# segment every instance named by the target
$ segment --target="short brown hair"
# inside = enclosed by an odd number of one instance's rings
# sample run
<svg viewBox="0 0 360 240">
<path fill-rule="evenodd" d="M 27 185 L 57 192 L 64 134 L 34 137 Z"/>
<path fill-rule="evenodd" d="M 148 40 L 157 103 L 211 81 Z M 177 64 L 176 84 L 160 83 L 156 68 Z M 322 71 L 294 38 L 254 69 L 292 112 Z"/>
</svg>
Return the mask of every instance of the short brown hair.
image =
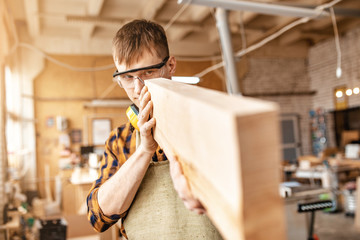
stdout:
<svg viewBox="0 0 360 240">
<path fill-rule="evenodd" d="M 169 55 L 169 51 L 167 39 L 165 32 L 162 26 L 156 23 L 146 20 L 135 20 L 128 23 L 118 30 L 113 40 L 113 48 L 112 48 L 114 59 L 116 59 L 119 64 L 125 63 L 127 67 L 128 66 L 139 59 L 144 52 L 148 51 L 153 54 L 156 54 L 159 58 L 163 58 Z"/>
</svg>

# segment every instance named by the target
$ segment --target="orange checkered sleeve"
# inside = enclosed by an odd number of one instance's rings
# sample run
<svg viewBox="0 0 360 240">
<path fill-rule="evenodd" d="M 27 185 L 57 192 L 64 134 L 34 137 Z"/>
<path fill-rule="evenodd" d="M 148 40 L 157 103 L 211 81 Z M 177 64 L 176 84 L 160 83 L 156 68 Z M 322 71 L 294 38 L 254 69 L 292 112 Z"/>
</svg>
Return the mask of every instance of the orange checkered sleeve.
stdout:
<svg viewBox="0 0 360 240">
<path fill-rule="evenodd" d="M 99 175 L 98 179 L 94 182 L 91 188 L 87 197 L 88 215 L 88 219 L 93 226 L 96 231 L 101 232 L 105 231 L 115 223 L 127 213 L 119 214 L 115 214 L 110 216 L 106 216 L 102 211 L 99 205 L 97 196 L 100 186 L 107 180 L 113 176 L 116 172 L 122 165 L 131 155 L 135 151 L 136 143 L 136 138 L 130 123 L 126 124 L 112 131 L 105 145 L 105 150 L 102 159 L 99 171 Z"/>
<path fill-rule="evenodd" d="M 127 124 L 122 126 L 111 132 L 111 133 L 105 145 L 105 149 L 100 166 L 98 179 L 94 182 L 87 197 L 88 215 L 88 219 L 96 231 L 101 232 L 105 231 L 114 224 L 122 217 L 122 221 L 126 216 L 127 212 L 120 214 L 115 214 L 107 217 L 102 211 L 99 205 L 97 198 L 98 191 L 101 185 L 115 174 L 118 170 L 136 150 L 136 135 L 129 121 Z M 152 161 L 163 161 L 167 160 L 166 156 L 159 146 L 152 158 Z M 122 234 L 126 237 L 125 231 L 123 227 L 120 230 Z"/>
</svg>

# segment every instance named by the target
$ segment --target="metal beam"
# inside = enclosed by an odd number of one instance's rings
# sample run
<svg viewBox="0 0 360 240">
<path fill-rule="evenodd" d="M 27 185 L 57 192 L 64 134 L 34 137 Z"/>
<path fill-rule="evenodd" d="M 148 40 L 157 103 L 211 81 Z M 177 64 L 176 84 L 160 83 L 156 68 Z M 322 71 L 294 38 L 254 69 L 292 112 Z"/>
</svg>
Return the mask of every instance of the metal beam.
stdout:
<svg viewBox="0 0 360 240">
<path fill-rule="evenodd" d="M 223 59 L 224 63 L 225 70 L 227 82 L 227 92 L 231 94 L 241 94 L 240 92 L 234 58 L 230 32 L 227 19 L 228 17 L 228 11 L 221 8 L 217 8 L 215 16 L 216 16 L 216 23 L 219 33 L 221 42 Z"/>
<path fill-rule="evenodd" d="M 340 7 L 334 7 L 334 11 L 336 16 L 351 17 L 356 18 L 360 18 L 360 10 L 355 8 L 350 7 L 352 6 L 344 7 L 346 6 L 342 7 L 338 6 Z M 285 5 L 283 6 L 288 6 L 300 8 L 313 9 L 317 7 L 317 5 L 309 4 L 305 4 L 286 2 L 282 2 L 281 4 Z"/>
<path fill-rule="evenodd" d="M 313 17 L 318 15 L 321 16 L 330 16 L 326 11 L 320 11 L 316 9 L 311 9 L 298 7 L 294 7 L 275 4 L 263 3 L 246 1 L 224 0 L 178 0 L 178 4 L 192 3 L 190 4 L 201 5 L 211 7 L 222 8 L 228 10 L 249 11 L 254 12 L 271 15 L 278 15 L 296 17 Z"/>
</svg>

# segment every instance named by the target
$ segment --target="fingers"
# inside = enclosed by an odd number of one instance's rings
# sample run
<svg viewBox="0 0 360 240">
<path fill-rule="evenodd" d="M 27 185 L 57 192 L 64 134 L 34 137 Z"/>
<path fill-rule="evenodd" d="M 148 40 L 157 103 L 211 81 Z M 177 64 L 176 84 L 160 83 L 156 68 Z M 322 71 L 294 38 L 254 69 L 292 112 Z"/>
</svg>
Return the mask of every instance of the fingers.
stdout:
<svg viewBox="0 0 360 240">
<path fill-rule="evenodd" d="M 171 176 L 173 180 L 174 184 L 174 187 L 179 196 L 182 200 L 183 201 L 186 208 L 198 214 L 205 214 L 206 212 L 205 208 L 203 206 L 200 201 L 193 196 L 190 189 L 187 181 L 183 173 L 181 166 L 177 160 L 176 161 L 176 157 L 172 157 L 168 158 L 170 162 L 170 168 Z"/>
<path fill-rule="evenodd" d="M 148 88 L 145 86 L 142 90 L 139 97 L 140 103 L 139 109 L 138 124 L 140 131 L 141 132 L 145 135 L 147 135 L 151 133 L 151 129 L 155 126 L 155 119 L 151 118 L 150 120 L 148 116 L 151 116 L 153 105 L 153 104 L 151 100 L 151 96 L 149 92 L 148 93 Z"/>
<path fill-rule="evenodd" d="M 190 210 L 198 214 L 205 214 L 206 212 L 205 208 L 203 206 L 200 202 L 201 201 L 195 200 L 186 200 L 184 201 L 183 199 L 185 207 Z"/>
<path fill-rule="evenodd" d="M 144 86 L 141 91 L 140 94 L 139 99 L 141 99 L 143 97 L 146 92 L 148 92 L 148 90 L 147 86 Z"/>
<path fill-rule="evenodd" d="M 182 176 L 183 176 L 182 168 L 181 167 L 179 163 L 176 158 L 171 155 L 169 156 L 167 155 L 170 162 L 170 169 L 171 173 L 174 178 L 178 178 Z"/>
<path fill-rule="evenodd" d="M 181 188 L 178 193 L 180 197 L 183 201 L 186 208 L 198 214 L 205 214 L 206 212 L 205 208 L 203 206 L 200 201 L 193 196 L 186 182 L 185 181 L 186 185 L 179 187 Z M 185 180 L 185 177 L 184 178 Z"/>
<path fill-rule="evenodd" d="M 144 86 L 141 91 L 138 100 L 139 98 L 139 109 L 138 122 L 137 124 L 140 130 L 141 142 L 141 149 L 146 152 L 152 154 L 156 151 L 156 149 L 158 146 L 157 142 L 155 141 L 152 133 L 152 129 L 154 129 L 156 122 L 155 118 L 152 117 L 153 102 L 151 100 L 151 96 L 146 86 Z"/>
<path fill-rule="evenodd" d="M 182 172 L 182 169 L 178 161 L 176 160 L 172 160 L 172 161 L 170 164 L 170 171 L 172 179 L 173 179 L 174 185 L 175 190 L 177 191 L 180 198 L 184 200 L 184 199 L 191 198 L 191 193 L 187 183 L 187 181 L 185 177 Z"/>
<path fill-rule="evenodd" d="M 178 180 L 178 183 L 175 189 L 178 193 L 180 198 L 184 201 L 188 201 L 190 206 L 195 204 L 193 201 L 192 203 L 193 197 L 191 193 L 190 189 L 188 186 L 186 178 L 182 175 L 181 175 Z"/>
<path fill-rule="evenodd" d="M 153 105 L 152 101 L 148 101 L 145 107 L 144 108 L 139 110 L 138 123 L 139 127 L 140 127 L 146 123 L 149 119 L 149 116 L 152 109 Z"/>
<path fill-rule="evenodd" d="M 190 190 L 187 184 L 185 177 L 182 178 L 184 178 L 184 182 L 179 184 L 182 184 L 180 185 L 178 191 L 179 197 L 183 200 L 185 207 L 190 210 L 197 213 L 198 214 L 203 214 L 207 212 L 201 203 L 201 202 L 192 195 Z"/>
<path fill-rule="evenodd" d="M 167 146 L 162 146 L 164 147 L 163 149 L 168 160 L 169 160 L 170 166 L 170 172 L 173 167 L 173 164 L 175 164 L 174 162 L 178 161 L 177 160 L 177 157 L 173 155 L 172 151 L 168 151 Z"/>
<path fill-rule="evenodd" d="M 141 136 L 147 137 L 151 135 L 152 135 L 152 131 L 151 131 L 155 126 L 156 122 L 155 118 L 151 118 L 150 120 L 140 127 L 140 132 Z"/>
<path fill-rule="evenodd" d="M 141 111 L 142 110 L 146 107 L 148 103 L 151 99 L 151 96 L 149 92 L 146 92 L 140 99 L 139 97 L 140 101 L 140 106 L 139 110 Z"/>
<path fill-rule="evenodd" d="M 141 101 L 142 103 L 144 99 L 143 99 L 146 94 L 147 92 L 148 94 L 148 87 L 146 86 L 144 86 L 141 91 L 139 98 L 140 102 L 140 107 L 139 105 L 141 111 L 141 107 L 142 108 L 145 106 L 141 106 Z"/>
</svg>

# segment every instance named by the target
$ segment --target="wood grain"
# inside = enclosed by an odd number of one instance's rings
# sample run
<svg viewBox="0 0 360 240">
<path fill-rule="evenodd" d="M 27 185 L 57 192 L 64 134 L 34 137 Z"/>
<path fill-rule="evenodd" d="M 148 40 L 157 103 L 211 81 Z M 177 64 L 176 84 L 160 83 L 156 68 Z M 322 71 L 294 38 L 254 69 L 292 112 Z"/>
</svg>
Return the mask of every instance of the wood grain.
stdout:
<svg viewBox="0 0 360 240">
<path fill-rule="evenodd" d="M 248 240 L 267 239 L 285 239 L 285 228 L 283 204 L 278 191 L 280 176 L 280 156 L 278 108 L 275 104 L 245 97 L 232 96 L 216 91 L 175 82 L 164 79 L 155 79 L 146 81 L 154 106 L 153 113 L 156 120 L 156 126 L 153 136 L 166 153 L 176 155 L 180 161 L 193 192 L 202 202 L 207 209 L 209 217 L 217 227 L 225 239 L 244 239 Z"/>
</svg>

